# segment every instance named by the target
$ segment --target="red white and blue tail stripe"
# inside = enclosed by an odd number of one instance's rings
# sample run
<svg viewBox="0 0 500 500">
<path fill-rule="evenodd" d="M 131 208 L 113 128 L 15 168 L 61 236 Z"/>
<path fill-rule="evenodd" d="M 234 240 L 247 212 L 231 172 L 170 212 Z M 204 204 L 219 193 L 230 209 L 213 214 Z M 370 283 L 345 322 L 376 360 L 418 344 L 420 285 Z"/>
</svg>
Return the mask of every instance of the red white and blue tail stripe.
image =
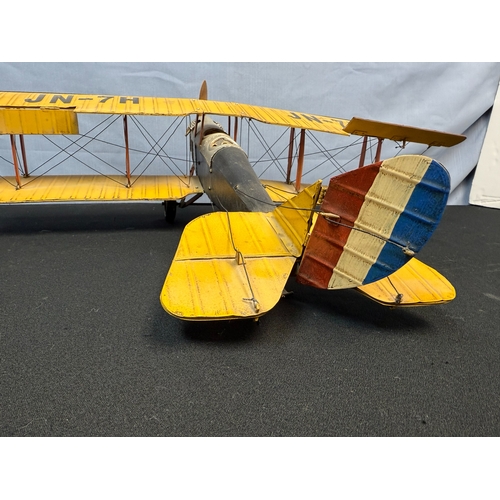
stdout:
<svg viewBox="0 0 500 500">
<path fill-rule="evenodd" d="M 346 173 L 331 179 L 319 215 L 304 252 L 297 277 L 299 282 L 322 288 L 334 289 L 355 287 L 377 281 L 393 273 L 419 252 L 437 227 L 447 202 L 450 186 L 449 174 L 442 165 L 428 157 L 408 155 L 393 158 Z"/>
</svg>

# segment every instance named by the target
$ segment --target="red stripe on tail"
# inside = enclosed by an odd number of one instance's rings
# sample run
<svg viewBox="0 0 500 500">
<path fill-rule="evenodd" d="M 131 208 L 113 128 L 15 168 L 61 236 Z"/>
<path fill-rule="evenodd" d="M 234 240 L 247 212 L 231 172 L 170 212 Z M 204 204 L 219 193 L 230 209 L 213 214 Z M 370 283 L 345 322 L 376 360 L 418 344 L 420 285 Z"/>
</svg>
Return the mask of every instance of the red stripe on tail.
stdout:
<svg viewBox="0 0 500 500">
<path fill-rule="evenodd" d="M 338 262 L 351 231 L 350 227 L 328 222 L 323 216 L 318 216 L 318 218 L 305 249 L 297 276 L 298 282 L 323 289 L 327 288 L 333 271 Z M 378 174 L 382 161 L 378 163 L 360 168 L 340 175 L 331 179 L 321 207 L 322 212 L 331 213 L 340 216 L 340 222 L 348 226 L 353 226 L 358 216 L 366 195 Z"/>
</svg>

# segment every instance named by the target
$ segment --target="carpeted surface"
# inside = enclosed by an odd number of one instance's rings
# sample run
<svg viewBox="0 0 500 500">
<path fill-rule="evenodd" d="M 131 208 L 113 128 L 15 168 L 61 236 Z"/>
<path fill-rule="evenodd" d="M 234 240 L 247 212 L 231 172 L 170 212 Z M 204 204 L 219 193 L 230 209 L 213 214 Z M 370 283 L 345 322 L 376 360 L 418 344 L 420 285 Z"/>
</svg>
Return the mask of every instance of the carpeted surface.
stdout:
<svg viewBox="0 0 500 500">
<path fill-rule="evenodd" d="M 1 394 L 0 435 L 5 436 L 496 436 L 500 435 L 500 211 L 477 207 L 448 207 L 437 231 L 420 255 L 421 260 L 441 271 L 457 288 L 457 298 L 448 305 L 396 310 L 382 307 L 353 291 L 326 292 L 300 286 L 291 279 L 287 288 L 295 292 L 258 322 L 185 323 L 166 314 L 159 303 L 159 294 L 184 224 L 210 207 L 192 207 L 179 211 L 175 225 L 166 225 L 160 204 L 127 204 L 0 206 L 0 334 Z"/>
</svg>

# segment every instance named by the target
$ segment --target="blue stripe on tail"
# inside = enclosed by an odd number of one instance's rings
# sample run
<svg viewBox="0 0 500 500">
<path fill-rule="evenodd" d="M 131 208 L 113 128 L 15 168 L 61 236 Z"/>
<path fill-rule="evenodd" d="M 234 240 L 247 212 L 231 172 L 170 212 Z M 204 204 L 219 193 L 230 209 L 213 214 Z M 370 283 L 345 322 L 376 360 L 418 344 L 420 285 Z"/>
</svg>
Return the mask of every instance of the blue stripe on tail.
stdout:
<svg viewBox="0 0 500 500">
<path fill-rule="evenodd" d="M 417 253 L 429 239 L 439 223 L 446 205 L 450 188 L 450 176 L 444 167 L 433 159 L 421 181 L 416 186 L 404 210 L 400 215 L 391 235 L 390 240 Z M 400 247 L 388 242 L 384 246 L 377 260 L 373 265 L 362 284 L 374 282 L 391 274 L 408 262 L 411 257 L 404 253 Z"/>
</svg>

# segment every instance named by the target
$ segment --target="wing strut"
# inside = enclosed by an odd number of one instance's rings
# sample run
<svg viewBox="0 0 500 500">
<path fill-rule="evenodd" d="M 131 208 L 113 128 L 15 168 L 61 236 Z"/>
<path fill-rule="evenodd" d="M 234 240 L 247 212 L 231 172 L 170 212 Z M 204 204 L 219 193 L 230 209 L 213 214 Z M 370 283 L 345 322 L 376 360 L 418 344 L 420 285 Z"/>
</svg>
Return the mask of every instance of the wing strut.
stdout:
<svg viewBox="0 0 500 500">
<path fill-rule="evenodd" d="M 289 184 L 291 183 L 291 174 L 293 159 L 293 152 L 294 142 L 295 128 L 291 127 L 290 130 L 289 148 L 288 155 L 287 175 L 286 179 L 286 183 Z"/>
<path fill-rule="evenodd" d="M 304 157 L 305 143 L 305 129 L 301 129 L 300 137 L 299 152 L 296 177 L 296 188 L 297 192 L 300 191 L 301 183 L 303 168 Z"/>
<path fill-rule="evenodd" d="M 22 186 L 21 181 L 21 172 L 23 177 L 29 177 L 26 152 L 24 140 L 24 136 L 19 134 L 19 139 L 20 143 L 22 160 L 22 170 L 20 167 L 18 159 L 18 155 L 16 143 L 16 136 L 10 133 L 10 138 L 12 154 L 15 174 L 16 184 L 17 184 L 16 189 L 21 189 Z"/>
<path fill-rule="evenodd" d="M 127 115 L 124 115 L 123 118 L 124 131 L 125 149 L 126 170 L 127 184 L 127 188 L 131 188 L 131 183 L 130 160 L 129 149 L 128 128 L 128 124 Z"/>
<path fill-rule="evenodd" d="M 235 117 L 235 121 L 234 134 L 233 138 L 235 142 L 237 142 L 238 130 L 238 117 Z"/>
<path fill-rule="evenodd" d="M 25 147 L 24 136 L 21 134 L 19 137 L 23 162 L 24 177 L 29 177 L 29 173 L 28 169 L 26 151 Z"/>
<path fill-rule="evenodd" d="M 359 168 L 363 167 L 365 164 L 366 151 L 367 151 L 368 136 L 364 136 L 362 146 L 359 163 Z M 377 163 L 380 161 L 382 146 L 384 139 L 385 138 L 377 137 L 378 141 L 375 159 L 373 163 Z"/>
</svg>

